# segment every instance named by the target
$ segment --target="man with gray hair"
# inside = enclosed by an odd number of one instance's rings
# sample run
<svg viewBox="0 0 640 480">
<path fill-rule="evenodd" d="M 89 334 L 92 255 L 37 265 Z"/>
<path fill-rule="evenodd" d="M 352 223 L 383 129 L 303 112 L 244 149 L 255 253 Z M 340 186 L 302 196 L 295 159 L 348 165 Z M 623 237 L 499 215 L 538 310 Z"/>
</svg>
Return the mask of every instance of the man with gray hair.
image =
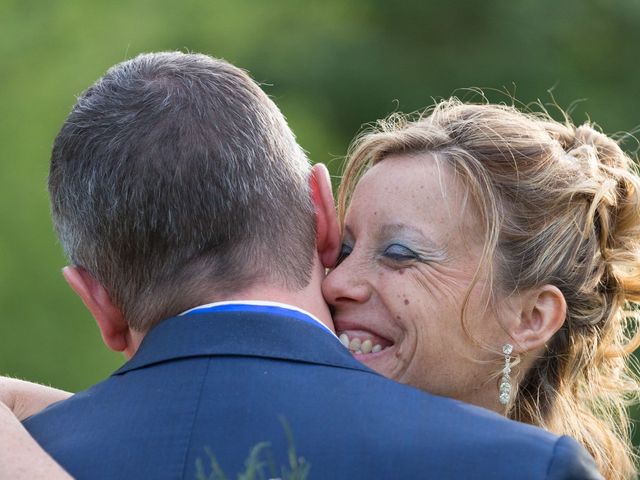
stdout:
<svg viewBox="0 0 640 480">
<path fill-rule="evenodd" d="M 242 70 L 205 55 L 174 53 L 145 54 L 113 67 L 79 98 L 54 143 L 49 181 L 54 224 L 71 263 L 63 275 L 94 316 L 106 344 L 131 359 L 108 379 L 29 418 L 24 425 L 52 457 L 77 478 L 196 478 L 198 458 L 207 461 L 206 447 L 213 451 L 224 471 L 239 471 L 251 446 L 269 441 L 277 463 L 286 459 L 287 444 L 279 419 L 284 417 L 295 435 L 297 451 L 311 464 L 310 478 L 540 478 L 597 478 L 587 454 L 575 443 L 458 402 L 429 395 L 386 379 L 357 362 L 338 340 L 319 288 L 326 269 L 334 264 L 340 244 L 329 177 L 323 165 L 310 166 L 278 108 Z"/>
</svg>

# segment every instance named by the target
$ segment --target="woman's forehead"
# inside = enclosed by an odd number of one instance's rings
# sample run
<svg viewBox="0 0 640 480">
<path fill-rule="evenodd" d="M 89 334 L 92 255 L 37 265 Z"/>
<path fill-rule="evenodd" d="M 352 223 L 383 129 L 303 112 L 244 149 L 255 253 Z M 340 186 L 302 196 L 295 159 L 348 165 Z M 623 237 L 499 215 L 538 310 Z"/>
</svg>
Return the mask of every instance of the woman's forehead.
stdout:
<svg viewBox="0 0 640 480">
<path fill-rule="evenodd" d="M 347 224 L 353 224 L 369 219 L 380 225 L 402 224 L 425 231 L 443 230 L 441 235 L 448 236 L 461 227 L 465 230 L 476 230 L 478 217 L 476 209 L 469 205 L 465 186 L 449 165 L 430 153 L 411 155 L 392 155 L 377 163 L 364 174 L 356 186 L 347 215 Z"/>
<path fill-rule="evenodd" d="M 361 203 L 377 207 L 403 204 L 407 210 L 439 210 L 448 206 L 458 205 L 464 196 L 464 187 L 451 171 L 451 167 L 444 162 L 438 161 L 433 155 L 427 154 L 419 155 L 394 155 L 386 158 L 369 169 L 362 177 L 356 186 L 352 203 Z"/>
</svg>

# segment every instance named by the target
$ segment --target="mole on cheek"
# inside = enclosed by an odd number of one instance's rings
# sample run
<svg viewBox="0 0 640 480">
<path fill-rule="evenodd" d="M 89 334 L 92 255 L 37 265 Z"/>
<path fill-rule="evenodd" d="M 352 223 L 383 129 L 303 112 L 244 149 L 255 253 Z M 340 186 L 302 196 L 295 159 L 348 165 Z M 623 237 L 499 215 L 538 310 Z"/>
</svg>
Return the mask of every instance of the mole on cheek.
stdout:
<svg viewBox="0 0 640 480">
<path fill-rule="evenodd" d="M 405 271 L 401 269 L 401 270 L 396 271 L 401 275 L 402 275 L 406 272 Z"/>
<path fill-rule="evenodd" d="M 405 299 L 404 302 L 405 305 L 407 305 L 411 302 L 407 299 Z"/>
</svg>

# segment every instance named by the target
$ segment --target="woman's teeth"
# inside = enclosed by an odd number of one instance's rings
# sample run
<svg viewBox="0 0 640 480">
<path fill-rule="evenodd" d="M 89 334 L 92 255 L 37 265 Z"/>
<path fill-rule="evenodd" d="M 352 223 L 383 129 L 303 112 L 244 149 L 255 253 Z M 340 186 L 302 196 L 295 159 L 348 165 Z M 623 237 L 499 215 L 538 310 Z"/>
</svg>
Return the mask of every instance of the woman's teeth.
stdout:
<svg viewBox="0 0 640 480">
<path fill-rule="evenodd" d="M 373 344 L 371 340 L 368 339 L 363 341 L 359 338 L 350 339 L 346 333 L 342 333 L 339 337 L 341 343 L 353 353 L 357 355 L 358 354 L 378 353 L 383 349 L 382 345 L 378 344 Z"/>
</svg>

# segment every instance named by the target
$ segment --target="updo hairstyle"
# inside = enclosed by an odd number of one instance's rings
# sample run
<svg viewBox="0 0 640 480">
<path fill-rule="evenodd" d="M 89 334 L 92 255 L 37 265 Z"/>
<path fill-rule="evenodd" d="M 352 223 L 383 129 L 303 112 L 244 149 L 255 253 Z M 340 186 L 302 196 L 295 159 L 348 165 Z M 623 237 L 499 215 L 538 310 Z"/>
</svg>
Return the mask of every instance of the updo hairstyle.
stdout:
<svg viewBox="0 0 640 480">
<path fill-rule="evenodd" d="M 510 294 L 551 283 L 563 293 L 567 306 L 566 320 L 529 371 L 521 373 L 517 392 L 506 413 L 509 418 L 536 425 L 553 432 L 574 437 L 588 449 L 606 479 L 636 479 L 630 436 L 630 422 L 626 408 L 640 389 L 631 367 L 632 353 L 639 345 L 637 314 L 640 300 L 640 180 L 634 163 L 616 142 L 589 123 L 576 127 L 568 120 L 561 124 L 545 113 L 524 113 L 511 106 L 487 104 L 468 104 L 449 98 L 416 117 L 395 114 L 359 136 L 351 147 L 338 197 L 339 215 L 342 221 L 359 177 L 369 168 L 391 155 L 428 153 L 452 168 L 480 213 L 484 228 L 484 250 L 471 290 L 482 271 L 489 277 L 492 293 Z M 460 312 L 463 325 L 466 299 Z"/>
</svg>

